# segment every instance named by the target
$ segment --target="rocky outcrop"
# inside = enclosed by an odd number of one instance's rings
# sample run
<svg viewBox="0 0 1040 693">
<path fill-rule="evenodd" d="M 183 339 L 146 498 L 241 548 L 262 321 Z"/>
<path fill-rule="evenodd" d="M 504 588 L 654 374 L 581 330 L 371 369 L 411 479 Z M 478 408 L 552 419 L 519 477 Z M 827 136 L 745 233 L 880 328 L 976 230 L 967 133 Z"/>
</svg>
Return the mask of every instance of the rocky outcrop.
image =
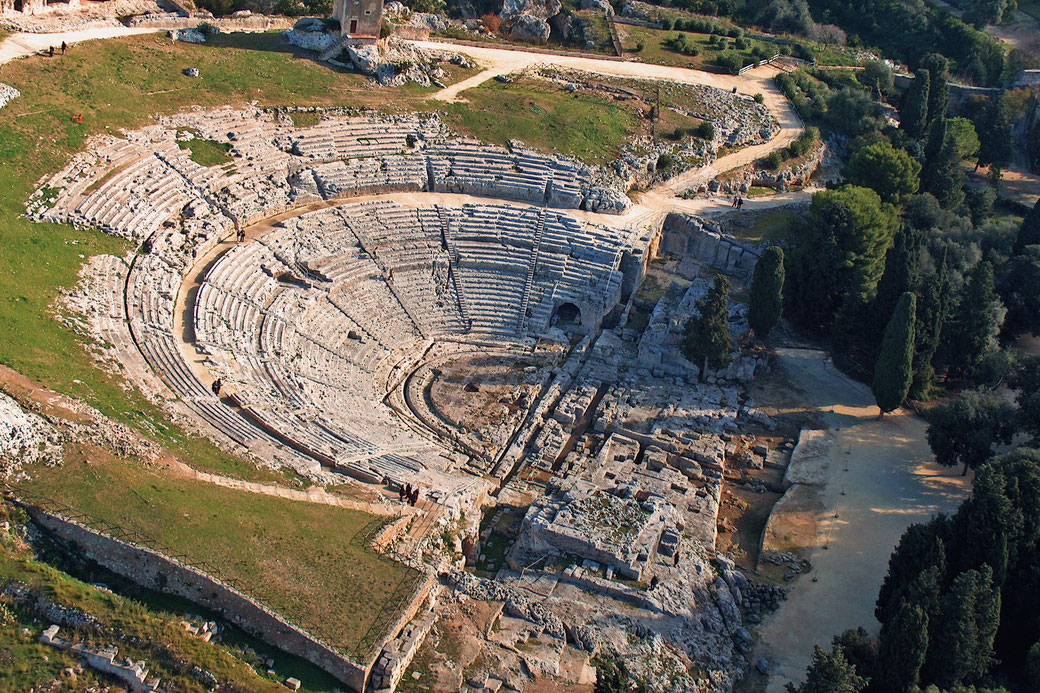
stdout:
<svg viewBox="0 0 1040 693">
<path fill-rule="evenodd" d="M 582 0 L 580 7 L 583 10 L 595 9 L 600 11 L 607 15 L 613 15 L 614 11 L 612 5 L 606 0 Z"/>
<path fill-rule="evenodd" d="M 354 66 L 361 72 L 368 75 L 375 74 L 380 65 L 380 57 L 378 49 L 375 44 L 353 44 L 349 43 L 345 45 L 345 52 Z"/>
<path fill-rule="evenodd" d="M 338 37 L 328 33 L 311 31 L 299 31 L 294 29 L 283 32 L 283 36 L 287 39 L 290 44 L 297 47 L 321 53 L 331 48 L 337 42 Z"/>
<path fill-rule="evenodd" d="M 771 188 L 779 192 L 786 192 L 792 188 L 807 185 L 823 161 L 826 151 L 826 146 L 818 142 L 805 158 L 793 164 L 785 163 L 775 170 L 766 169 L 761 163 L 757 162 L 712 181 L 707 189 L 724 194 L 746 194 L 752 186 Z"/>
<path fill-rule="evenodd" d="M 57 433 L 43 418 L 22 409 L 16 401 L 0 392 L 0 475 L 6 475 L 12 472 L 23 463 L 42 462 L 60 460 L 61 449 L 58 440 Z"/>
<path fill-rule="evenodd" d="M 0 83 L 0 110 L 11 101 L 17 98 L 21 95 L 19 91 L 10 85 Z"/>
<path fill-rule="evenodd" d="M 503 7 L 499 14 L 508 28 L 509 35 L 518 40 L 534 42 L 545 42 L 552 31 L 548 20 L 560 13 L 562 6 L 559 0 L 546 0 L 542 2 L 535 0 L 505 0 Z"/>
</svg>

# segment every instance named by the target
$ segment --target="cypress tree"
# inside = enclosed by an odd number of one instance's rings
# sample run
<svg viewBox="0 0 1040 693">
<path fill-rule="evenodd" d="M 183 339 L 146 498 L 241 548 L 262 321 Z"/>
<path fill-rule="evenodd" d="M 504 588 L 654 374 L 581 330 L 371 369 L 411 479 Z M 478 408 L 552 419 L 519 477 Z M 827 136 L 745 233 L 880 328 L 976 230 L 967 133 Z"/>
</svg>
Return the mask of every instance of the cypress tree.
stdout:
<svg viewBox="0 0 1040 693">
<path fill-rule="evenodd" d="M 930 122 L 928 128 L 928 136 L 926 141 L 924 150 L 925 160 L 925 173 L 924 177 L 927 181 L 927 170 L 934 166 L 938 159 L 946 142 L 948 135 L 948 121 L 944 117 Z"/>
<path fill-rule="evenodd" d="M 961 158 L 955 137 L 951 136 L 948 119 L 938 118 L 931 122 L 925 149 L 926 164 L 922 173 L 922 188 L 936 197 L 942 207 L 948 209 L 956 206 L 962 201 L 964 196 L 962 188 L 964 174 L 961 168 Z"/>
<path fill-rule="evenodd" d="M 926 399 L 929 395 L 935 376 L 933 361 L 940 342 L 940 336 L 947 317 L 949 298 L 949 286 L 946 276 L 946 257 L 944 252 L 943 260 L 936 272 L 921 284 L 917 309 L 917 321 L 915 327 L 915 356 L 913 366 L 913 381 L 911 387 L 910 396 L 915 399 Z"/>
<path fill-rule="evenodd" d="M 928 69 L 920 68 L 915 71 L 914 79 L 908 90 L 900 117 L 900 126 L 912 139 L 921 139 L 926 133 L 928 122 L 928 105 L 930 76 Z"/>
<path fill-rule="evenodd" d="M 811 662 L 806 672 L 806 682 L 798 686 L 787 684 L 787 693 L 859 693 L 865 689 L 868 681 L 857 673 L 856 668 L 847 661 L 842 647 L 836 647 L 829 653 L 816 645 Z"/>
<path fill-rule="evenodd" d="M 879 637 L 878 660 L 879 664 L 871 682 L 874 687 L 887 693 L 910 693 L 917 690 L 921 668 L 924 662 L 928 647 L 928 616 L 921 607 L 902 600 L 893 618 L 882 626 Z"/>
<path fill-rule="evenodd" d="M 929 74 L 929 82 L 927 120 L 930 122 L 938 118 L 945 118 L 948 104 L 949 87 L 948 83 L 949 75 L 949 60 L 942 55 L 933 53 L 926 56 L 922 64 Z"/>
<path fill-rule="evenodd" d="M 1040 245 L 1040 199 L 1038 199 L 1034 206 L 1026 216 L 1018 232 L 1013 248 L 1015 254 L 1022 254 L 1026 247 L 1030 245 Z"/>
<path fill-rule="evenodd" d="M 689 360 L 700 367 L 705 366 L 716 370 L 729 364 L 733 347 L 728 320 L 728 301 L 730 285 L 725 276 L 718 275 L 705 297 L 696 301 L 695 306 L 697 314 L 688 319 L 684 328 L 684 336 L 682 346 L 683 355 Z M 707 376 L 702 371 L 701 376 Z"/>
<path fill-rule="evenodd" d="M 962 683 L 975 681 L 987 672 L 993 661 L 993 645 L 999 623 L 999 593 L 992 585 L 992 570 L 987 564 L 976 570 L 963 571 L 955 578 L 943 597 L 940 617 L 931 621 L 926 672 L 928 680 L 944 688 L 952 688 Z"/>
<path fill-rule="evenodd" d="M 908 291 L 917 294 L 920 254 L 920 234 L 908 225 L 904 225 L 896 235 L 892 246 L 888 251 L 885 258 L 885 270 L 878 284 L 877 295 L 873 304 L 873 319 L 869 334 L 875 346 L 874 357 L 884 330 L 902 294 Z"/>
<path fill-rule="evenodd" d="M 785 279 L 784 256 L 782 248 L 778 246 L 770 246 L 764 252 L 755 267 L 750 292 L 748 316 L 749 325 L 759 339 L 765 339 L 781 317 L 783 298 L 782 294 Z"/>
<path fill-rule="evenodd" d="M 949 326 L 949 369 L 960 376 L 972 376 L 985 359 L 997 348 L 997 339 L 1005 313 L 995 291 L 993 269 L 989 262 L 981 262 L 976 266 L 963 289 L 957 309 Z"/>
<path fill-rule="evenodd" d="M 879 357 L 875 366 L 872 389 L 876 402 L 880 409 L 879 418 L 886 412 L 894 410 L 899 407 L 908 394 L 912 376 L 912 363 L 914 351 L 914 330 L 916 315 L 916 297 L 909 291 L 902 295 L 886 328 Z"/>
<path fill-rule="evenodd" d="M 977 165 L 992 165 L 1002 168 L 1009 162 L 1012 151 L 1012 144 L 1010 130 L 1010 119 L 1003 91 L 990 99 L 977 127 L 980 143 Z"/>
</svg>

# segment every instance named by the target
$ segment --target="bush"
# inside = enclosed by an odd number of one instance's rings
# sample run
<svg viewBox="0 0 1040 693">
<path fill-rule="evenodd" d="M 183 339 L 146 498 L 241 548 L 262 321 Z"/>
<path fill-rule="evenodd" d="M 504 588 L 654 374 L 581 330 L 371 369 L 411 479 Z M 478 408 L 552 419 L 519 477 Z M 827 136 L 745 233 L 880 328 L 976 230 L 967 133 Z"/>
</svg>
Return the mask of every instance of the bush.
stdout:
<svg viewBox="0 0 1040 693">
<path fill-rule="evenodd" d="M 384 20 L 381 21 L 380 28 L 380 38 L 386 38 L 393 34 L 393 28 L 388 21 Z"/>
<path fill-rule="evenodd" d="M 660 155 L 657 161 L 656 168 L 659 171 L 665 171 L 672 167 L 674 163 L 674 159 L 671 154 L 667 153 Z"/>
<path fill-rule="evenodd" d="M 718 64 L 726 69 L 732 74 L 738 74 L 739 70 L 744 66 L 744 59 L 738 54 L 730 52 L 719 54 L 718 60 Z"/>
<path fill-rule="evenodd" d="M 753 98 L 756 103 L 760 104 L 764 103 L 764 95 L 761 93 L 756 93 Z"/>
<path fill-rule="evenodd" d="M 645 48 L 645 43 L 642 41 L 638 41 L 635 48 L 636 52 L 642 52 Z"/>
<path fill-rule="evenodd" d="M 714 124 L 708 121 L 704 121 L 697 127 L 697 135 L 702 138 L 708 140 L 714 139 L 715 135 L 715 129 Z"/>
<path fill-rule="evenodd" d="M 774 170 L 778 170 L 785 160 L 784 156 L 779 150 L 775 150 L 766 156 L 764 162 L 767 168 Z"/>
<path fill-rule="evenodd" d="M 661 22 L 662 28 L 667 31 L 674 30 L 676 22 L 671 19 L 666 17 Z"/>
<path fill-rule="evenodd" d="M 745 38 L 737 38 L 734 42 L 735 47 L 740 50 L 744 50 L 748 49 L 751 45 L 750 39 Z"/>
<path fill-rule="evenodd" d="M 498 35 L 500 32 L 502 24 L 502 19 L 497 14 L 491 13 L 481 15 L 480 20 L 485 29 L 487 29 L 491 34 Z"/>
</svg>

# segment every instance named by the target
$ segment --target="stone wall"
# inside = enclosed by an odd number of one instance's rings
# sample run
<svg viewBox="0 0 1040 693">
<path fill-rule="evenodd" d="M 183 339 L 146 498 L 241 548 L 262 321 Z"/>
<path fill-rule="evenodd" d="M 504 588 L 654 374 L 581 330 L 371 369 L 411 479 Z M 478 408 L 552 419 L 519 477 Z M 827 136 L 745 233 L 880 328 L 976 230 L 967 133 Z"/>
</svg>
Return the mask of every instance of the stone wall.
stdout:
<svg viewBox="0 0 1040 693">
<path fill-rule="evenodd" d="M 662 250 L 682 256 L 692 256 L 720 269 L 737 274 L 750 275 L 760 255 L 758 250 L 724 234 L 718 226 L 700 218 L 674 213 L 669 213 L 665 220 L 663 230 Z"/>
<path fill-rule="evenodd" d="M 824 159 L 826 147 L 823 142 L 817 141 L 804 159 L 793 164 L 789 161 L 784 163 L 776 170 L 770 170 L 757 163 L 750 164 L 718 178 L 707 186 L 708 191 L 729 195 L 748 193 L 751 187 L 771 188 L 779 192 L 785 192 L 796 186 L 804 186 L 808 184 Z"/>
<path fill-rule="evenodd" d="M 362 667 L 307 632 L 289 623 L 273 612 L 217 579 L 187 565 L 146 548 L 122 542 L 79 524 L 37 509 L 31 509 L 35 523 L 61 538 L 75 544 L 83 556 L 144 587 L 179 596 L 216 612 L 245 631 L 286 652 L 306 660 L 358 691 L 363 691 L 371 663 Z"/>
<path fill-rule="evenodd" d="M 395 638 L 387 642 L 372 668 L 370 683 L 371 688 L 376 691 L 394 691 L 410 663 L 436 621 L 437 615 L 434 610 L 437 595 L 431 594 L 429 598 L 429 609 L 420 617 L 410 620 Z M 433 585 L 432 574 L 426 583 L 426 586 Z M 431 593 L 427 586 L 426 593 Z"/>
</svg>

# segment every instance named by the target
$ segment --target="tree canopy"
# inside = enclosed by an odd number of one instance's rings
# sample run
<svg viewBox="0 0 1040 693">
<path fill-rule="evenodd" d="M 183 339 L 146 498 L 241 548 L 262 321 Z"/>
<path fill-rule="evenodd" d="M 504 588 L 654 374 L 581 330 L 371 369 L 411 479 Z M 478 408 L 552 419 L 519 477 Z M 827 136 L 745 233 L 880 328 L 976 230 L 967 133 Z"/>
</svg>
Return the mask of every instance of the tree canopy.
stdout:
<svg viewBox="0 0 1040 693">
<path fill-rule="evenodd" d="M 722 368 L 729 364 L 732 359 L 733 344 L 729 329 L 728 316 L 729 318 L 728 304 L 730 285 L 726 276 L 719 274 L 703 299 L 696 300 L 695 307 L 697 313 L 689 318 L 685 325 L 682 346 L 683 355 L 694 364 L 703 369 L 705 364 L 712 369 Z"/>
<path fill-rule="evenodd" d="M 859 149 L 851 158 L 842 173 L 850 184 L 870 188 L 879 194 L 882 200 L 889 203 L 900 203 L 918 191 L 921 164 L 902 149 L 898 149 L 887 143 L 880 142 Z"/>
<path fill-rule="evenodd" d="M 914 334 L 916 315 L 916 295 L 906 291 L 901 297 L 886 328 L 879 357 L 875 366 L 872 389 L 877 404 L 882 414 L 892 411 L 900 406 L 908 394 L 912 377 L 912 367 L 914 352 Z"/>
<path fill-rule="evenodd" d="M 765 250 L 755 266 L 750 292 L 748 315 L 749 325 L 759 339 L 765 339 L 780 319 L 782 310 L 782 297 L 785 278 L 784 255 L 782 248 L 778 246 L 771 246 Z"/>
</svg>

